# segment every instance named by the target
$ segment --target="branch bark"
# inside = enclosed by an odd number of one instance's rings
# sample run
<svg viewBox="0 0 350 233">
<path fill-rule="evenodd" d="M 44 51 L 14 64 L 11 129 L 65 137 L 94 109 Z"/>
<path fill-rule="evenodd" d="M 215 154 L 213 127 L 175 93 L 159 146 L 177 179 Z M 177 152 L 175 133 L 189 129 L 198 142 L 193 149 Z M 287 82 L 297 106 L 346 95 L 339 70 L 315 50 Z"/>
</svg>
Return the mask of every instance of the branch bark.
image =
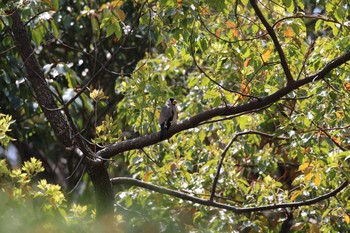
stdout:
<svg viewBox="0 0 350 233">
<path fill-rule="evenodd" d="M 60 140 L 66 147 L 70 147 L 72 145 L 70 135 L 70 129 L 67 122 L 66 117 L 59 111 L 51 111 L 51 109 L 57 109 L 58 107 L 56 102 L 45 80 L 43 72 L 36 58 L 27 32 L 21 20 L 21 18 L 18 8 L 10 12 L 6 12 L 11 16 L 13 22 L 11 30 L 12 28 L 13 35 L 15 42 L 16 47 L 25 65 L 27 73 L 28 74 L 27 79 L 30 81 L 31 85 L 35 92 L 37 97 L 37 100 L 46 117 L 52 126 L 55 133 Z"/>
<path fill-rule="evenodd" d="M 254 10 L 262 23 L 265 27 L 272 40 L 279 55 L 282 67 L 286 76 L 287 81 L 287 85 L 292 85 L 292 84 L 294 81 L 293 77 L 289 68 L 288 65 L 285 55 L 279 42 L 274 30 L 270 24 L 269 24 L 257 5 L 256 0 L 250 0 L 250 4 L 251 4 Z"/>
<path fill-rule="evenodd" d="M 333 60 L 317 73 L 306 77 L 306 78 L 294 81 L 291 85 L 287 85 L 270 95 L 239 105 L 233 105 L 217 107 L 198 114 L 192 117 L 173 125 L 165 134 L 163 140 L 166 140 L 176 133 L 196 127 L 201 123 L 216 117 L 223 116 L 232 116 L 243 113 L 260 109 L 276 102 L 289 93 L 309 83 L 321 80 L 322 79 L 335 68 L 344 64 L 350 60 L 350 51 L 348 51 L 341 56 Z M 109 158 L 123 152 L 135 149 L 138 149 L 155 144 L 161 141 L 160 139 L 159 132 L 148 135 L 145 135 L 132 139 L 112 144 L 97 152 L 96 155 L 103 158 Z"/>
<path fill-rule="evenodd" d="M 310 205 L 315 204 L 329 198 L 334 196 L 343 190 L 350 183 L 347 181 L 343 182 L 340 186 L 332 191 L 321 196 L 302 201 L 290 203 L 284 203 L 267 205 L 263 206 L 253 207 L 236 207 L 205 199 L 200 198 L 189 195 L 182 192 L 170 189 L 141 181 L 133 178 L 123 177 L 116 178 L 111 179 L 112 184 L 117 185 L 123 184 L 135 186 L 145 188 L 159 193 L 166 194 L 172 196 L 195 203 L 207 206 L 214 207 L 231 211 L 235 213 L 249 213 L 253 212 L 270 210 L 282 208 L 294 208 L 302 206 Z"/>
</svg>

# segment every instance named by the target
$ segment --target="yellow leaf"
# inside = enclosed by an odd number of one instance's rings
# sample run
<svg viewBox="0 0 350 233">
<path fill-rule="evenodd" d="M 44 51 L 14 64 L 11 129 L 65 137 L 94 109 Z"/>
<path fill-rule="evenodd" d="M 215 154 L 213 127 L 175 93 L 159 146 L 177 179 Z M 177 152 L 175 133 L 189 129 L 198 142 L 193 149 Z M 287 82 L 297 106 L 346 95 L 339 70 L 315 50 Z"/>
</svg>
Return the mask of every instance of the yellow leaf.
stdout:
<svg viewBox="0 0 350 233">
<path fill-rule="evenodd" d="M 294 191 L 290 198 L 291 201 L 293 201 L 300 195 L 301 191 L 299 190 L 295 191 Z"/>
<path fill-rule="evenodd" d="M 283 33 L 285 36 L 286 37 L 293 37 L 294 35 L 294 33 L 291 27 L 287 27 L 283 32 Z"/>
<path fill-rule="evenodd" d="M 241 93 L 248 95 L 250 94 L 250 89 L 248 85 L 246 84 L 244 80 L 243 79 L 240 85 L 240 89 Z"/>
<path fill-rule="evenodd" d="M 305 175 L 305 179 L 304 177 L 305 181 L 310 181 L 312 177 L 313 174 L 310 172 L 309 174 Z"/>
<path fill-rule="evenodd" d="M 281 21 L 277 23 L 276 27 L 277 29 L 281 28 L 284 23 Z"/>
<path fill-rule="evenodd" d="M 266 49 L 261 56 L 264 62 L 265 62 L 270 58 L 272 53 L 272 49 Z"/>
<path fill-rule="evenodd" d="M 320 177 L 320 175 L 319 174 L 315 174 L 314 179 L 314 184 L 318 187 L 319 187 L 321 182 Z"/>
<path fill-rule="evenodd" d="M 111 2 L 111 6 L 114 8 L 119 7 L 122 5 L 123 5 L 124 2 L 120 0 L 115 0 Z"/>
<path fill-rule="evenodd" d="M 203 16 L 207 16 L 209 13 L 209 8 L 207 7 L 200 7 L 200 11 Z"/>
<path fill-rule="evenodd" d="M 180 8 L 182 6 L 183 2 L 183 0 L 178 0 L 176 1 L 177 3 L 177 7 Z"/>
<path fill-rule="evenodd" d="M 344 213 L 344 221 L 348 224 L 350 224 L 350 218 L 348 214 Z"/>
<path fill-rule="evenodd" d="M 153 174 L 153 171 L 149 170 L 149 171 L 145 173 L 143 177 L 143 181 L 147 181 L 145 182 L 150 181 L 151 178 Z"/>
<path fill-rule="evenodd" d="M 230 29 L 228 35 L 230 39 L 235 38 L 233 37 L 238 37 L 239 35 L 239 31 L 237 29 L 233 28 L 234 29 Z"/>
<path fill-rule="evenodd" d="M 307 168 L 309 167 L 310 163 L 309 162 L 305 162 L 305 163 L 300 165 L 299 167 L 299 171 L 303 171 Z"/>
<path fill-rule="evenodd" d="M 335 113 L 338 119 L 343 119 L 344 118 L 344 114 L 343 111 L 336 111 Z"/>
</svg>

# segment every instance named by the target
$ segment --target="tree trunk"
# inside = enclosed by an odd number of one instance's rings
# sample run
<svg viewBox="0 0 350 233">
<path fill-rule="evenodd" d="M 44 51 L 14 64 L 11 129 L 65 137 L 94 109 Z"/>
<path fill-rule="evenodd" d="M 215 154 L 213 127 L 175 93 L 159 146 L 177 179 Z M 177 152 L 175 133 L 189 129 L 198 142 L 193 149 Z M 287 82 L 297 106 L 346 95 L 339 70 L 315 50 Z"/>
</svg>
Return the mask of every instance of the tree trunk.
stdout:
<svg viewBox="0 0 350 233">
<path fill-rule="evenodd" d="M 46 81 L 42 70 L 36 58 L 27 32 L 21 19 L 20 13 L 18 9 L 16 9 L 6 12 L 12 18 L 12 23 L 11 27 L 16 46 L 18 51 L 21 56 L 27 71 L 27 78 L 35 92 L 36 98 L 41 108 L 52 127 L 59 140 L 67 147 L 71 147 L 72 143 L 71 130 L 67 121 L 67 116 L 60 111 L 52 93 Z M 96 163 L 92 162 L 94 156 L 90 156 L 90 161 L 88 167 L 88 173 L 92 181 L 95 190 L 96 202 L 96 212 L 97 218 L 105 218 L 105 216 L 110 216 L 106 219 L 110 220 L 113 215 L 114 205 L 114 196 L 112 187 L 107 170 L 103 163 L 96 161 Z M 83 148 L 79 148 L 83 151 L 87 149 L 87 145 L 83 144 Z M 89 155 L 85 155 L 85 159 Z M 113 223 L 110 221 L 109 225 Z"/>
</svg>

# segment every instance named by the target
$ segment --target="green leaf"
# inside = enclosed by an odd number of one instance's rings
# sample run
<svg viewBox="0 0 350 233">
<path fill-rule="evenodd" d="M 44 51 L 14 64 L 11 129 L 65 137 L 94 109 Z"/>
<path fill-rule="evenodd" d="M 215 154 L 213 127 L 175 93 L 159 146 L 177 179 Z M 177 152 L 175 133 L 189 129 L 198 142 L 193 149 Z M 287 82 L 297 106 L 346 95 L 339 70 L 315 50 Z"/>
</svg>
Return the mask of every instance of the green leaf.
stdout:
<svg viewBox="0 0 350 233">
<path fill-rule="evenodd" d="M 294 0 L 286 0 L 285 2 L 285 6 L 288 12 L 293 13 L 295 8 L 294 4 Z"/>
<path fill-rule="evenodd" d="M 59 10 L 59 0 L 53 0 L 54 9 L 57 11 Z"/>
<path fill-rule="evenodd" d="M 93 35 L 97 38 L 99 38 L 100 34 L 100 27 L 96 18 L 97 17 L 91 17 L 91 26 Z M 114 32 L 110 33 L 113 34 L 113 33 Z M 106 37 L 108 37 L 107 35 Z M 108 32 L 107 33 L 108 35 Z"/>
<path fill-rule="evenodd" d="M 340 7 L 339 7 L 335 10 L 334 15 L 335 17 L 338 22 L 342 22 L 344 21 L 345 13 L 344 15 L 345 11 L 345 10 Z"/>
<path fill-rule="evenodd" d="M 242 4 L 246 6 L 247 5 L 248 5 L 249 0 L 241 0 Z"/>
<path fill-rule="evenodd" d="M 50 20 L 51 27 L 53 32 L 53 34 L 57 39 L 59 36 L 59 32 L 57 28 L 56 24 L 54 20 Z"/>
<path fill-rule="evenodd" d="M 112 34 L 116 34 L 114 35 L 118 38 L 121 38 L 122 34 L 122 31 L 120 26 L 119 23 L 113 23 L 115 24 L 111 24 L 106 27 L 106 37 L 108 37 L 112 35 Z"/>
<path fill-rule="evenodd" d="M 305 1 L 296 1 L 299 8 L 303 11 L 305 7 L 304 2 Z"/>
<path fill-rule="evenodd" d="M 37 46 L 41 45 L 41 44 L 43 40 L 43 34 L 42 27 L 38 27 L 34 29 L 32 29 L 32 36 L 34 41 Z"/>
<path fill-rule="evenodd" d="M 169 45 L 166 50 L 165 53 L 167 57 L 171 59 L 175 57 L 176 51 L 175 47 L 173 45 Z"/>
</svg>

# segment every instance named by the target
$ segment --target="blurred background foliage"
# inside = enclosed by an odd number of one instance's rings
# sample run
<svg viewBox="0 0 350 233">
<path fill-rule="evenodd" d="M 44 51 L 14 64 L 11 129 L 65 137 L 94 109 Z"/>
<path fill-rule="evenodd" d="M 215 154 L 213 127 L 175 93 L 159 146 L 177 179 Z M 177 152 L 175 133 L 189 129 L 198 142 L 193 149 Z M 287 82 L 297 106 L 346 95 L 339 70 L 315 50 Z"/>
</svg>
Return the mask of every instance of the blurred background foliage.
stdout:
<svg viewBox="0 0 350 233">
<path fill-rule="evenodd" d="M 7 14 L 8 9 L 18 7 L 26 27 L 29 32 L 35 52 L 52 92 L 63 102 L 67 102 L 91 79 L 88 91 L 84 92 L 69 105 L 70 113 L 82 134 L 95 150 L 116 142 L 159 131 L 158 120 L 160 108 L 170 96 L 177 98 L 180 121 L 214 107 L 240 104 L 269 95 L 286 85 L 286 79 L 274 44 L 248 1 L 181 0 L 141 1 L 53 0 L 21 1 L 0 2 L 0 112 L 12 116 L 12 131 L 7 134 L 15 139 L 2 147 L 1 154 L 9 163 L 1 162 L 1 201 L 12 208 L 1 207 L 1 226 L 7 226 L 6 219 L 16 220 L 8 229 L 19 231 L 26 225 L 52 221 L 57 214 L 72 232 L 91 230 L 93 209 L 91 205 L 92 187 L 78 156 L 66 150 L 58 141 L 38 105 L 34 94 L 27 80 L 23 63 L 16 49 L 10 30 L 11 21 Z M 197 127 L 177 134 L 167 141 L 139 150 L 128 151 L 112 157 L 108 168 L 111 177 L 128 176 L 204 198 L 209 198 L 218 162 L 225 147 L 236 133 L 250 131 L 264 134 L 249 133 L 238 138 L 230 148 L 224 162 L 217 188 L 217 200 L 242 207 L 297 201 L 319 196 L 337 187 L 341 182 L 349 179 L 349 113 L 350 69 L 347 64 L 335 69 L 321 81 L 310 83 L 290 93 L 277 103 L 260 110 L 226 118 L 216 118 Z M 317 72 L 349 48 L 349 3 L 345 1 L 306 1 L 279 0 L 257 2 L 275 32 L 288 61 L 288 65 L 294 78 L 301 79 Z M 116 211 L 119 230 L 130 232 L 276 232 L 287 215 L 282 209 L 248 214 L 234 214 L 228 211 L 205 207 L 139 188 L 124 185 L 116 190 Z M 294 215 L 293 229 L 297 232 L 343 232 L 349 229 L 350 219 L 349 187 L 341 194 L 322 203 L 288 210 Z M 40 203 L 43 214 L 32 208 L 23 208 L 22 202 Z M 34 166 L 37 180 L 32 181 L 31 173 L 26 170 L 25 166 Z M 84 226 L 78 224 L 84 219 Z M 0 121 L 5 130 L 6 124 Z"/>
</svg>

